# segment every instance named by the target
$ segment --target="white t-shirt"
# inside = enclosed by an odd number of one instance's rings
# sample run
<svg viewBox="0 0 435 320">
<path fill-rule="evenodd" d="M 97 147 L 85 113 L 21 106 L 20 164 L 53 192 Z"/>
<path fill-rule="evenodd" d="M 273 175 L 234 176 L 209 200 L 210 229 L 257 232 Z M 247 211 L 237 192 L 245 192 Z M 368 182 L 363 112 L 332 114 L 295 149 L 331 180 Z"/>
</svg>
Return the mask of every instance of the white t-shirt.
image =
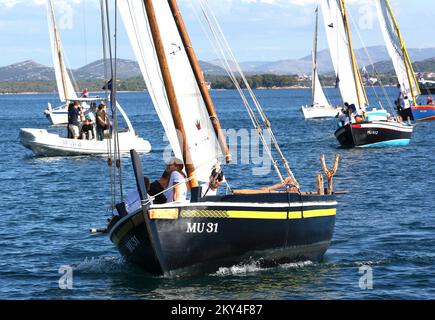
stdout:
<svg viewBox="0 0 435 320">
<path fill-rule="evenodd" d="M 179 184 L 177 183 L 184 182 L 180 184 L 178 186 L 178 187 L 180 191 L 181 198 L 177 201 L 183 201 L 187 199 L 187 187 L 185 182 L 184 184 L 185 179 L 183 175 L 177 171 L 173 171 L 170 176 L 170 177 L 167 188 L 170 188 L 172 189 L 168 190 L 164 193 L 167 199 L 167 203 L 175 201 L 173 199 L 175 188 L 172 188 L 175 184 Z"/>
</svg>

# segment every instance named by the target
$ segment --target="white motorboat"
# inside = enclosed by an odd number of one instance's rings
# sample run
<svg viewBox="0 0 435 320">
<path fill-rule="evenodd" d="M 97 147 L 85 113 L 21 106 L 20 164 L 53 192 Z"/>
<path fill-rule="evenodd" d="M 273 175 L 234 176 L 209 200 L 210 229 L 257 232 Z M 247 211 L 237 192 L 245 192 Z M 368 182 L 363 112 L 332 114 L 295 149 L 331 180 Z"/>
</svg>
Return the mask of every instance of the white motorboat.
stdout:
<svg viewBox="0 0 435 320">
<path fill-rule="evenodd" d="M 46 129 L 20 128 L 20 141 L 23 146 L 33 151 L 34 154 L 40 156 L 63 156 L 86 155 L 105 155 L 109 154 L 109 150 L 115 150 L 114 145 L 114 139 L 111 139 L 107 129 L 104 140 L 100 141 L 95 139 L 90 140 L 82 139 L 74 139 L 62 137 L 58 134 L 48 132 Z M 151 146 L 149 142 L 138 136 L 136 134 L 130 121 L 121 106 L 117 102 L 117 108 L 126 123 L 127 128 L 118 130 L 119 142 L 119 149 L 121 153 L 128 153 L 131 149 L 135 149 L 139 152 L 146 153 L 151 151 Z"/>
<path fill-rule="evenodd" d="M 96 139 L 91 140 L 73 139 L 61 137 L 57 134 L 51 133 L 44 129 L 21 128 L 20 131 L 20 140 L 23 146 L 32 150 L 35 155 L 42 156 L 63 156 L 86 155 L 108 155 L 108 143 L 110 142 L 112 151 L 114 149 L 114 139 L 105 139 L 101 141 L 97 141 Z M 133 132 L 127 131 L 118 133 L 121 153 L 128 153 L 131 149 L 135 149 L 139 152 L 150 152 L 151 146 L 149 142 L 139 137 Z"/>
</svg>

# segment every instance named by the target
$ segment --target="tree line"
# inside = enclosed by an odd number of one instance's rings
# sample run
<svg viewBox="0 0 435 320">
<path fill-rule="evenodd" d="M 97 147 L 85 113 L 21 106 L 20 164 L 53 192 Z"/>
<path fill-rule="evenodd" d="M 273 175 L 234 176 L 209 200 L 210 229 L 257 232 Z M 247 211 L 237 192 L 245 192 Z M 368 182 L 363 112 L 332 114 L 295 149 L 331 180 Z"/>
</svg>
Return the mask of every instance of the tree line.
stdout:
<svg viewBox="0 0 435 320">
<path fill-rule="evenodd" d="M 263 88 L 277 88 L 294 87 L 298 86 L 303 87 L 311 87 L 311 80 L 308 78 L 301 78 L 295 75 L 256 74 L 246 76 L 247 81 L 252 89 Z M 34 92 L 41 93 L 56 92 L 56 81 L 30 81 L 22 82 L 0 81 L 0 93 L 17 93 Z M 144 91 L 146 86 L 142 77 L 136 77 L 128 79 L 121 79 L 117 80 L 117 89 L 120 91 Z M 211 82 L 211 89 L 235 89 L 235 85 L 228 76 L 218 75 L 206 75 L 206 81 Z M 80 91 L 86 88 L 90 91 L 101 91 L 105 81 L 99 80 L 85 80 L 83 81 L 77 81 L 77 90 Z M 395 85 L 398 81 L 393 73 L 375 75 L 379 78 L 381 85 Z M 327 74 L 320 77 L 321 83 L 325 86 L 334 86 L 336 80 L 334 74 Z M 241 88 L 246 88 L 240 76 L 237 80 Z"/>
</svg>

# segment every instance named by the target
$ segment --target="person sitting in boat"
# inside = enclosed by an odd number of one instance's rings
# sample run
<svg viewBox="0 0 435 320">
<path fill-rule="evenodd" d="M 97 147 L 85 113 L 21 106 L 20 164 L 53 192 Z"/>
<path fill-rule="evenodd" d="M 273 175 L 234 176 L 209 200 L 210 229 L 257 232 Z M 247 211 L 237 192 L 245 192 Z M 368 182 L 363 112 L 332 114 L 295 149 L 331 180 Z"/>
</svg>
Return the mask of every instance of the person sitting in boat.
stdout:
<svg viewBox="0 0 435 320">
<path fill-rule="evenodd" d="M 168 171 L 164 170 L 164 171 L 161 177 L 150 184 L 148 190 L 148 194 L 153 197 L 154 197 L 153 202 L 153 204 L 162 204 L 167 202 L 167 199 L 165 195 L 164 196 L 164 191 L 168 185 L 170 174 Z"/>
<path fill-rule="evenodd" d="M 83 121 L 83 111 L 81 107 L 79 105 L 78 101 L 74 101 L 72 107 L 69 107 L 68 114 L 68 128 L 73 139 L 78 139 L 80 131 L 79 130 L 79 118 L 80 116 L 80 121 Z"/>
<path fill-rule="evenodd" d="M 433 105 L 433 103 L 434 105 L 433 100 L 431 96 L 428 96 L 427 101 L 427 105 Z"/>
<path fill-rule="evenodd" d="M 224 179 L 224 175 L 222 170 L 218 168 L 214 168 L 211 173 L 210 177 L 209 178 L 209 182 L 205 183 L 201 185 L 202 189 L 202 197 L 206 196 L 207 195 L 211 196 L 212 195 L 216 195 L 218 187 L 221 185 Z"/>
<path fill-rule="evenodd" d="M 170 174 L 169 181 L 167 187 L 167 189 L 164 194 L 166 198 L 168 203 L 170 202 L 185 201 L 187 198 L 188 188 L 188 184 L 185 180 L 186 176 L 183 171 L 184 167 L 183 161 L 177 158 L 173 157 L 167 162 L 166 169 Z"/>
<path fill-rule="evenodd" d="M 85 118 L 85 122 L 82 126 L 81 130 L 80 131 L 80 138 L 86 140 L 92 140 L 95 138 L 94 127 L 92 120 L 88 114 Z"/>
<path fill-rule="evenodd" d="M 337 117 L 339 121 L 338 126 L 339 127 L 341 127 L 349 124 L 350 122 L 350 120 L 345 108 L 343 108 Z"/>
</svg>

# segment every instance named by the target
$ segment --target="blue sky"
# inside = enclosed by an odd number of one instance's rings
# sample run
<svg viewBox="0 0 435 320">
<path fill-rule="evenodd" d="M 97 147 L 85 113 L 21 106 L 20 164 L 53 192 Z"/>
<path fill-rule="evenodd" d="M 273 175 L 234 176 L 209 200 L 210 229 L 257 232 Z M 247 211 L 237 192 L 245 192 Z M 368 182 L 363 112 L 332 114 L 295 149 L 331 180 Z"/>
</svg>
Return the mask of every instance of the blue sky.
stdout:
<svg viewBox="0 0 435 320">
<path fill-rule="evenodd" d="M 237 59 L 241 61 L 269 61 L 299 58 L 310 54 L 314 20 L 313 14 L 317 0 L 209 0 Z M 0 41 L 1 45 L 0 66 L 31 59 L 46 65 L 51 65 L 51 61 L 44 0 L 0 0 Z M 77 68 L 102 57 L 101 49 L 99 11 L 99 0 L 54 0 L 58 19 L 64 18 L 61 23 L 61 38 L 70 68 Z M 389 0 L 392 6 L 400 26 L 406 43 L 409 48 L 420 48 L 435 47 L 435 37 L 430 35 L 433 28 L 435 3 L 431 0 L 410 1 L 406 0 Z M 354 21 L 353 29 L 357 26 L 366 46 L 383 44 L 374 11 L 373 0 L 347 0 L 349 10 Z M 198 0 L 179 0 L 179 4 L 198 57 L 202 60 L 212 60 L 216 57 L 198 22 L 195 8 Z M 120 22 L 118 53 L 119 58 L 134 59 L 127 37 Z M 321 32 L 319 48 L 326 49 L 326 42 Z M 356 32 L 353 32 L 356 47 L 360 47 L 364 44 L 359 41 Z"/>
</svg>

